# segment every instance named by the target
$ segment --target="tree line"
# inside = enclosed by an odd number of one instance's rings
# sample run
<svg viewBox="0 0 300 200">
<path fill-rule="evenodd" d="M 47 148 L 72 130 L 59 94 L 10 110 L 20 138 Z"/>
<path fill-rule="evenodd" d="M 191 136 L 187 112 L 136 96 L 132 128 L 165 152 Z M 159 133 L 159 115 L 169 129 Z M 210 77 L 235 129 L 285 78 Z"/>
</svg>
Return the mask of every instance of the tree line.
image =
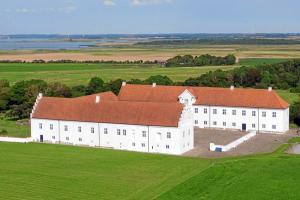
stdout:
<svg viewBox="0 0 300 200">
<path fill-rule="evenodd" d="M 293 60 L 276 64 L 265 65 L 254 67 L 242 67 L 227 71 L 218 70 L 204 74 L 195 78 L 190 78 L 182 82 L 173 82 L 169 77 L 160 75 L 152 76 L 145 80 L 135 79 L 127 81 L 128 83 L 135 84 L 151 84 L 155 82 L 159 85 L 173 85 L 196 86 L 223 87 L 229 87 L 233 85 L 237 87 L 267 88 L 271 86 L 276 89 L 290 90 L 291 92 L 300 93 L 300 60 Z M 44 96 L 61 97 L 77 97 L 101 92 L 110 91 L 118 94 L 122 84 L 123 80 L 119 79 L 107 82 L 98 77 L 94 77 L 89 81 L 87 85 L 79 85 L 71 87 L 61 83 L 48 83 L 42 80 L 36 80 L 20 81 L 12 85 L 6 80 L 0 80 L 0 112 L 5 112 L 7 117 L 9 117 L 17 119 L 28 118 L 37 95 L 40 91 L 46 95 Z M 300 99 L 299 101 L 290 106 L 290 120 L 300 126 Z"/>
<path fill-rule="evenodd" d="M 214 56 L 207 54 L 203 55 L 193 57 L 192 55 L 176 56 L 167 60 L 166 63 L 166 67 L 172 67 L 187 66 L 191 67 L 192 66 L 211 66 L 230 65 L 234 65 L 236 62 L 236 57 L 233 55 L 228 55 L 224 57 L 220 57 Z"/>
</svg>

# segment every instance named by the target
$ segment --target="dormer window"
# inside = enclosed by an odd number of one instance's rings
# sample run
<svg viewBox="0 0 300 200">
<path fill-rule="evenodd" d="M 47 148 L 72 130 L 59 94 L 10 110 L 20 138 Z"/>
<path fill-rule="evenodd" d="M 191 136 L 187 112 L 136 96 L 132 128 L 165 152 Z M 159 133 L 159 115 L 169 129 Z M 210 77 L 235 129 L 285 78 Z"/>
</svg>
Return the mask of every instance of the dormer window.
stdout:
<svg viewBox="0 0 300 200">
<path fill-rule="evenodd" d="M 187 100 L 186 98 L 184 101 L 184 104 L 188 104 L 189 102 L 188 98 Z"/>
</svg>

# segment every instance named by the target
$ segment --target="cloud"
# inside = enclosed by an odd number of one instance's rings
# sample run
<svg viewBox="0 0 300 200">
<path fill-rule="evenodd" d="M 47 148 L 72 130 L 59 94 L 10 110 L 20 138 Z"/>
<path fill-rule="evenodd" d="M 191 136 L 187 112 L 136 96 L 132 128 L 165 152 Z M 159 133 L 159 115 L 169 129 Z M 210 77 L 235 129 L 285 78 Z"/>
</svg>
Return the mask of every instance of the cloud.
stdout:
<svg viewBox="0 0 300 200">
<path fill-rule="evenodd" d="M 106 6 L 115 6 L 116 4 L 117 3 L 113 0 L 103 0 L 103 4 Z"/>
<path fill-rule="evenodd" d="M 174 1 L 172 0 L 131 0 L 132 5 L 139 6 L 143 5 L 156 4 L 167 3 L 171 3 Z"/>
</svg>

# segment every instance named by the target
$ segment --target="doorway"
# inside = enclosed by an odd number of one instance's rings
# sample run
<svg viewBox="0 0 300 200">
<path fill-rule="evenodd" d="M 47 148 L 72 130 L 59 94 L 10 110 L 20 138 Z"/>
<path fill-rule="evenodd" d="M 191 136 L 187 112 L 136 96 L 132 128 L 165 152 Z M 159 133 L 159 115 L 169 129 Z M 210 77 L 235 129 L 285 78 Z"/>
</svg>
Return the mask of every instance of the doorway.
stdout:
<svg viewBox="0 0 300 200">
<path fill-rule="evenodd" d="M 246 124 L 242 124 L 242 131 L 246 131 L 247 127 Z"/>
<path fill-rule="evenodd" d="M 40 135 L 40 142 L 43 142 L 43 135 Z"/>
</svg>

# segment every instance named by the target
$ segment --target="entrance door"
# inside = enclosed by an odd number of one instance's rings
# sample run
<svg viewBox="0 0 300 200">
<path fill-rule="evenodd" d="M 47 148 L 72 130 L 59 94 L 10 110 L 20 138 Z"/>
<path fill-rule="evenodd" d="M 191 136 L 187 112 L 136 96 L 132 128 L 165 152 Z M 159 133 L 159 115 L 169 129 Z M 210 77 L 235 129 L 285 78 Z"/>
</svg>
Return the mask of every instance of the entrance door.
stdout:
<svg viewBox="0 0 300 200">
<path fill-rule="evenodd" d="M 246 128 L 246 124 L 242 124 L 242 131 L 246 131 L 247 127 Z"/>
<path fill-rule="evenodd" d="M 40 135 L 40 142 L 43 142 L 43 135 Z"/>
</svg>

